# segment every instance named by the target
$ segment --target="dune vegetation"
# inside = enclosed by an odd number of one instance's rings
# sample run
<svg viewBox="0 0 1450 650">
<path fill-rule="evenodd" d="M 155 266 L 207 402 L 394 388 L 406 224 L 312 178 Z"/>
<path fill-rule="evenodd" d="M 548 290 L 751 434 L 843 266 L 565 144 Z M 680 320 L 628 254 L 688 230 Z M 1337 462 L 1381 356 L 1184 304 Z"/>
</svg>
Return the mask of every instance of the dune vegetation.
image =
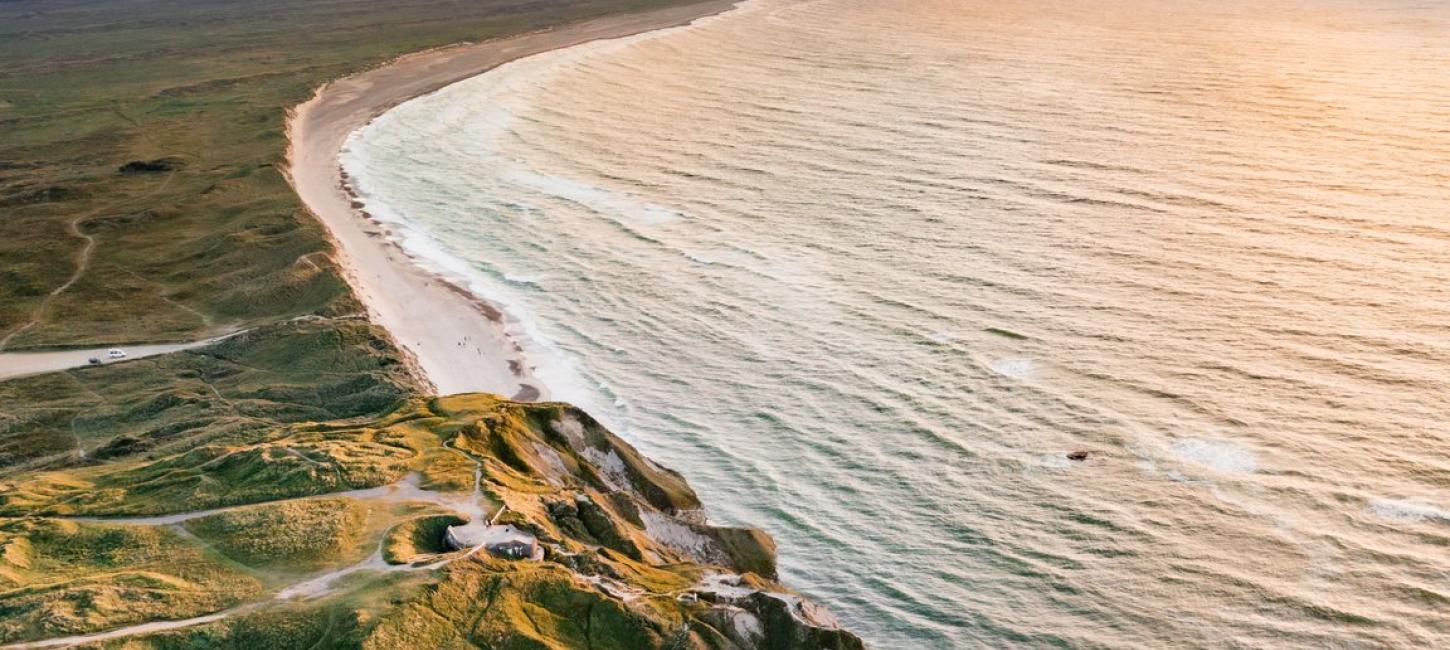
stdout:
<svg viewBox="0 0 1450 650">
<path fill-rule="evenodd" d="M 611 13 L 682 3 L 678 0 L 452 0 L 217 3 L 174 0 L 14 0 L 0 3 L 0 275 L 0 352 L 190 340 L 237 331 L 234 337 L 183 352 L 0 382 L 0 644 L 119 631 L 115 638 L 70 639 L 83 647 L 168 648 L 633 648 L 860 647 L 859 641 L 775 581 L 774 546 L 761 530 L 707 526 L 697 498 L 681 476 L 655 465 L 577 409 L 563 404 L 524 404 L 484 395 L 429 397 L 385 332 L 372 324 L 340 275 L 321 227 L 306 213 L 284 178 L 286 112 L 326 81 L 428 47 L 504 36 Z M 541 559 L 504 559 L 479 548 L 454 550 L 443 540 L 448 528 L 469 520 L 469 509 L 484 510 L 536 539 Z M 131 626 L 181 620 L 176 629 Z"/>
<path fill-rule="evenodd" d="M 430 559 L 435 556 L 449 551 L 444 540 L 448 527 L 465 524 L 466 520 L 454 514 L 437 514 L 417 517 L 403 522 L 392 528 L 388 533 L 382 550 L 384 559 L 391 564 L 409 564 Z"/>
<path fill-rule="evenodd" d="M 224 609 L 261 594 L 262 582 L 242 569 L 172 531 L 154 527 L 122 527 L 53 519 L 0 520 L 0 643 L 89 632 L 159 619 L 186 618 Z"/>
<path fill-rule="evenodd" d="M 244 440 L 272 424 L 373 414 L 390 408 L 411 391 L 411 382 L 385 333 L 361 320 L 316 318 L 266 325 L 206 347 L 118 364 L 85 368 L 0 382 L 0 478 L 16 469 L 92 463 L 181 446 L 194 446 L 209 439 Z"/>
<path fill-rule="evenodd" d="M 248 566 L 302 572 L 319 570 L 350 560 L 361 560 L 368 552 L 363 539 L 368 531 L 370 515 L 378 514 L 366 504 L 348 499 L 314 499 L 252 506 L 222 512 L 191 520 L 183 524 L 184 529 L 229 559 Z"/>
<path fill-rule="evenodd" d="M 326 81 L 420 49 L 529 31 L 595 16 L 680 2 L 668 0 L 547 0 L 540 2 L 426 0 L 404 3 L 358 0 L 230 3 L 175 0 L 101 0 L 96 2 L 17 0 L 0 3 L 0 152 L 0 322 L 0 350 L 198 339 L 207 334 L 304 315 L 352 312 L 347 286 L 331 262 L 322 227 L 308 216 L 284 178 L 286 112 Z"/>
<path fill-rule="evenodd" d="M 170 631 L 141 630 L 109 643 L 130 648 L 212 647 L 244 643 L 275 633 L 283 647 L 348 647 L 731 648 L 860 647 L 860 642 L 775 581 L 774 546 L 761 531 L 704 524 L 697 497 L 678 475 L 649 461 L 584 413 L 567 405 L 518 403 L 485 394 L 411 399 L 383 417 L 276 425 L 253 442 L 212 443 L 196 449 L 133 456 L 102 465 L 17 474 L 1 486 L 0 554 L 0 642 L 100 632 L 150 620 L 176 620 L 222 611 L 228 615 Z M 536 538 L 541 551 L 536 560 L 496 557 L 484 549 L 451 549 L 443 540 L 448 528 L 465 520 L 447 506 L 471 500 Z M 225 466 L 196 480 L 169 478 L 197 465 L 198 459 Z M 407 478 L 417 491 L 386 497 Z M 153 486 L 148 476 L 165 485 L 163 500 Z M 463 464 L 434 463 L 447 455 Z"/>
</svg>

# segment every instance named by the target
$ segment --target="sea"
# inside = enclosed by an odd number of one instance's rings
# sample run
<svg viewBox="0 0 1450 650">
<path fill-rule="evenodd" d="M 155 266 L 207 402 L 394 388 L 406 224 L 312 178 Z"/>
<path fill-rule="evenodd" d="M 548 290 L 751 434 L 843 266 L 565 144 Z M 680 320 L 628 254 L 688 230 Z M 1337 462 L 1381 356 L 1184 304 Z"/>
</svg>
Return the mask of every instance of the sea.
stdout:
<svg viewBox="0 0 1450 650">
<path fill-rule="evenodd" d="M 658 462 L 684 473 L 717 524 L 761 526 L 779 541 L 782 581 L 823 604 L 874 648 L 1450 648 L 1450 2 L 1408 0 L 749 0 L 735 10 L 682 27 L 531 56 L 399 106 L 351 137 L 343 160 L 369 210 L 416 260 L 501 306 L 551 396 L 579 404 Z"/>
</svg>

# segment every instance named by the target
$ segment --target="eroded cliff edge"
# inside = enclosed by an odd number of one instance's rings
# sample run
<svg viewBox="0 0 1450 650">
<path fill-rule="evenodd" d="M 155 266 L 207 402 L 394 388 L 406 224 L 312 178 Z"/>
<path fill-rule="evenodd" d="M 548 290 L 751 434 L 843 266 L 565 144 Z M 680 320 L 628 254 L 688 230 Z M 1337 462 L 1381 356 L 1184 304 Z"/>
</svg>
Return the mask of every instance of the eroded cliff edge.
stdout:
<svg viewBox="0 0 1450 650">
<path fill-rule="evenodd" d="M 522 403 L 476 394 L 411 400 L 386 417 L 282 426 L 247 444 L 214 443 L 145 460 L 26 475 L 0 483 L 0 633 L 3 643 L 62 638 L 100 647 L 350 647 L 383 648 L 862 648 L 862 643 L 817 606 L 776 582 L 774 544 L 762 530 L 709 526 L 697 497 L 680 475 L 654 464 L 577 408 L 557 403 Z M 168 620 L 185 624 L 170 630 L 146 624 Z M 113 637 L 78 636 L 112 631 Z"/>
</svg>

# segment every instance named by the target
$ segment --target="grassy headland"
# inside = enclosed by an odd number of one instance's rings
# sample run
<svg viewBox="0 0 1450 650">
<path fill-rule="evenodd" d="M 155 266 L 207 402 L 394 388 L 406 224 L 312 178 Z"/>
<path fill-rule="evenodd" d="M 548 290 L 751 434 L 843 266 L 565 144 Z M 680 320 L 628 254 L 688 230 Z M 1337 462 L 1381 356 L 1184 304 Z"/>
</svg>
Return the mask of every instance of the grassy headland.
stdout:
<svg viewBox="0 0 1450 650">
<path fill-rule="evenodd" d="M 385 333 L 360 318 L 362 310 L 334 266 L 323 229 L 305 210 L 278 168 L 286 158 L 285 113 L 327 81 L 419 49 L 521 33 L 608 14 L 682 3 L 677 0 L 546 0 L 541 2 L 424 0 L 399 4 L 372 0 L 201 2 L 178 0 L 14 0 L 0 3 L 0 180 L 0 351 L 197 339 L 241 326 L 256 328 L 241 337 L 205 349 L 123 364 L 0 382 L 0 477 L 35 468 L 95 463 L 218 439 L 243 439 L 268 426 L 289 422 L 382 413 L 417 388 Z"/>
<path fill-rule="evenodd" d="M 323 230 L 305 211 L 278 169 L 285 159 L 284 116 L 324 82 L 422 48 L 516 34 L 603 15 L 682 3 L 677 0 L 375 1 L 12 0 L 0 3 L 0 263 L 0 351 L 187 340 L 244 327 L 246 333 L 187 352 L 0 382 L 0 644 L 98 633 L 143 623 L 217 615 L 176 630 L 130 629 L 125 637 L 78 641 L 89 647 L 166 648 L 420 647 L 621 648 L 859 647 L 859 642 L 774 582 L 774 546 L 760 530 L 706 526 L 694 494 L 680 476 L 656 466 L 576 409 L 563 404 L 522 404 L 489 396 L 423 397 L 386 333 L 368 321 L 333 263 Z M 537 536 L 543 561 L 514 561 L 449 549 L 441 536 L 463 516 L 447 506 L 475 492 L 487 507 L 507 506 L 501 521 Z M 351 491 L 387 488 L 405 481 L 454 501 L 371 501 Z M 345 578 L 287 597 L 319 573 L 339 570 Z"/>
<path fill-rule="evenodd" d="M 579 410 L 564 404 L 511 402 L 483 394 L 409 400 L 385 417 L 276 426 L 257 436 L 262 442 L 228 442 L 88 467 L 32 472 L 0 484 L 0 514 L 31 516 L 0 519 L 0 643 L 86 634 L 151 620 L 176 620 L 234 607 L 231 615 L 175 631 L 140 630 L 110 645 L 151 648 L 250 647 L 266 638 L 283 647 L 736 648 L 859 648 L 861 643 L 775 582 L 774 546 L 759 530 L 704 525 L 696 496 L 678 475 L 653 464 Z M 393 484 L 406 475 L 421 476 L 420 489 L 437 494 L 475 494 L 504 510 L 500 520 L 536 536 L 542 550 L 541 561 L 501 559 L 481 550 L 451 550 L 441 542 L 447 525 L 459 521 L 446 508 L 411 493 L 390 502 L 340 490 Z M 289 599 L 286 591 L 317 572 L 354 566 L 373 551 L 394 570 L 360 571 L 305 591 L 307 600 Z M 201 510 L 189 519 L 75 519 L 69 512 L 100 516 Z"/>
</svg>

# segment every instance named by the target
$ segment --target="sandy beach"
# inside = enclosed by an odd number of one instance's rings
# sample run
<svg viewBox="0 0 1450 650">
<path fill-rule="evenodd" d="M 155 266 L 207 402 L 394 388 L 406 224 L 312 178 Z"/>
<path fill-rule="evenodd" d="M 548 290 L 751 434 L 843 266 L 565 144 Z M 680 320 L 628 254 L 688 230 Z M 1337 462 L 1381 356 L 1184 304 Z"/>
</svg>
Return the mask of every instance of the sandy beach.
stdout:
<svg viewBox="0 0 1450 650">
<path fill-rule="evenodd" d="M 289 177 L 300 198 L 328 229 L 337 249 L 336 258 L 373 321 L 386 328 L 409 357 L 414 372 L 441 394 L 482 391 L 525 399 L 547 399 L 543 386 L 533 379 L 521 346 L 507 335 L 504 313 L 459 287 L 415 265 L 399 247 L 388 239 L 385 228 L 360 211 L 348 192 L 337 157 L 350 134 L 394 106 L 519 58 L 599 39 L 617 38 L 683 24 L 731 8 L 735 0 L 712 1 L 627 15 L 606 17 L 544 31 L 407 55 L 380 67 L 320 86 L 314 98 L 294 108 L 289 123 Z"/>
</svg>

